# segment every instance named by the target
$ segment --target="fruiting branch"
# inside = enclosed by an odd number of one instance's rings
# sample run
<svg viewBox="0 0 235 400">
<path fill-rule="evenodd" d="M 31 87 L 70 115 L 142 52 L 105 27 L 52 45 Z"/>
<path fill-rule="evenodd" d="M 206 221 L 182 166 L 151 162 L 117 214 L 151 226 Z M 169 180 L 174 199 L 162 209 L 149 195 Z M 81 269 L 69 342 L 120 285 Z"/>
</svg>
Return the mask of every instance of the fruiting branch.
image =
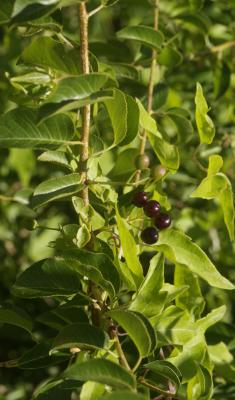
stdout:
<svg viewBox="0 0 235 400">
<path fill-rule="evenodd" d="M 80 54 L 82 65 L 82 70 L 83 74 L 89 74 L 89 59 L 88 36 L 88 15 L 85 2 L 82 2 L 79 6 L 79 13 L 80 35 Z M 82 145 L 80 149 L 80 160 L 83 180 L 85 181 L 87 177 L 87 163 L 89 155 L 89 144 L 90 122 L 91 109 L 90 105 L 85 105 L 82 110 Z M 82 191 L 82 197 L 86 206 L 89 204 L 89 200 L 88 187 L 84 187 Z"/>
<path fill-rule="evenodd" d="M 147 104 L 147 108 L 148 114 L 152 112 L 153 97 L 154 85 L 154 75 L 157 62 L 157 51 L 153 48 L 152 54 L 150 72 L 149 82 L 148 87 Z M 154 7 L 154 28 L 157 32 L 158 29 L 159 21 L 159 4 L 160 0 L 155 0 Z M 147 139 L 147 132 L 148 131 L 144 130 L 141 140 L 140 145 L 140 155 L 144 155 Z M 138 184 L 140 178 L 141 170 L 137 170 L 135 178 L 135 183 Z"/>
</svg>

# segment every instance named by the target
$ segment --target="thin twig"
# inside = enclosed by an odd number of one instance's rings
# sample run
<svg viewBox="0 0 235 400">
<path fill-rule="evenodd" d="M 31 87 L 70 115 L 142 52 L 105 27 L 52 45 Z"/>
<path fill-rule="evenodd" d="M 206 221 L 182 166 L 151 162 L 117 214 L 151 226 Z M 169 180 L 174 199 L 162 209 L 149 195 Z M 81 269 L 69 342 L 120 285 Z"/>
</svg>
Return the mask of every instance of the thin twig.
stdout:
<svg viewBox="0 0 235 400">
<path fill-rule="evenodd" d="M 136 373 L 136 371 L 139 367 L 142 361 L 142 357 L 140 355 L 135 365 L 132 369 L 133 374 L 135 371 Z"/>
<path fill-rule="evenodd" d="M 153 385 L 149 382 L 142 378 L 140 378 L 139 382 L 153 391 L 161 393 L 169 400 L 169 398 L 172 398 L 172 396 L 176 396 L 174 395 L 176 394 L 169 391 L 165 391 L 162 389 L 154 385 Z"/>
<path fill-rule="evenodd" d="M 132 370 L 131 369 L 126 359 L 125 355 L 123 351 L 118 337 L 116 333 L 114 338 L 115 342 L 116 350 L 119 356 L 120 365 L 121 365 L 128 370 Z"/>
<path fill-rule="evenodd" d="M 10 201 L 14 200 L 13 197 L 2 195 L 0 195 L 0 202 L 1 200 L 4 201 Z"/>
<path fill-rule="evenodd" d="M 82 65 L 82 70 L 83 74 L 89 74 L 89 60 L 88 37 L 88 15 L 85 2 L 81 2 L 79 6 L 79 12 L 80 34 L 80 53 Z M 89 155 L 89 144 L 90 122 L 91 109 L 90 105 L 85 105 L 82 110 L 82 145 L 80 151 L 80 157 L 82 173 L 82 178 L 84 182 L 87 177 L 87 163 Z M 85 187 L 81 192 L 85 205 L 89 205 L 89 200 L 88 187 Z"/>
<path fill-rule="evenodd" d="M 210 50 L 210 52 L 214 53 L 222 51 L 224 51 L 224 50 L 235 46 L 235 40 L 231 41 L 229 41 L 219 45 L 211 47 Z"/>
<path fill-rule="evenodd" d="M 117 186 L 126 186 L 135 187 L 135 185 L 134 183 L 130 183 L 119 181 L 107 181 L 91 180 L 87 180 L 86 183 L 88 185 L 93 184 L 113 186 L 119 185 Z M 143 183 L 147 181 L 148 179 L 149 178 L 145 178 L 138 182 L 141 183 Z"/>
<path fill-rule="evenodd" d="M 119 358 L 120 365 L 121 365 L 128 370 L 131 371 L 131 369 L 126 359 L 125 355 L 123 351 L 118 337 L 118 333 L 116 329 L 112 330 L 110 330 L 109 334 L 110 338 L 114 340 L 115 347 Z"/>
<path fill-rule="evenodd" d="M 101 5 L 96 8 L 93 10 L 88 14 L 88 18 L 89 18 L 94 15 L 98 12 L 102 10 L 105 6 L 101 4 Z"/>
<path fill-rule="evenodd" d="M 157 63 L 157 51 L 153 48 L 152 54 L 150 72 L 149 82 L 148 87 L 147 104 L 147 108 L 148 114 L 152 112 L 153 97 L 154 83 L 154 78 L 155 70 Z M 154 7 L 154 28 L 157 32 L 158 29 L 159 21 L 159 4 L 160 0 L 155 0 Z M 147 132 L 148 131 L 144 130 L 141 141 L 139 154 L 142 155 L 144 154 L 147 140 Z M 139 182 L 140 177 L 141 173 L 141 170 L 137 170 L 135 178 L 135 183 L 138 184 Z"/>
</svg>

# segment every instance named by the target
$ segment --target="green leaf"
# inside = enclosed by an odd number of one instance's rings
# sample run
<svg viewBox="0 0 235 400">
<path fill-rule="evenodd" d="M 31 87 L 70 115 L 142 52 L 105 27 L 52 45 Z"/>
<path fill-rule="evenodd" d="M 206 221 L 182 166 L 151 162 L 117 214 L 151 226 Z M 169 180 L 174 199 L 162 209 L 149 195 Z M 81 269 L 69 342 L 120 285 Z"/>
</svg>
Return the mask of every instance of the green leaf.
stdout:
<svg viewBox="0 0 235 400">
<path fill-rule="evenodd" d="M 14 295 L 21 297 L 28 298 L 51 296 L 62 296 L 71 295 L 79 292 L 81 287 L 79 274 L 71 265 L 68 261 L 50 258 L 42 260 L 32 265 L 19 275 L 12 289 Z"/>
<path fill-rule="evenodd" d="M 139 108 L 136 102 L 131 96 L 125 94 L 125 98 L 127 106 L 127 130 L 125 138 L 124 138 L 120 144 L 122 146 L 126 145 L 130 143 L 134 140 L 138 133 L 139 127 Z"/>
<path fill-rule="evenodd" d="M 80 393 L 80 400 L 97 400 L 98 397 L 100 400 L 100 396 L 105 392 L 105 385 L 103 384 L 90 381 L 88 381 L 83 384 L 82 389 Z"/>
<path fill-rule="evenodd" d="M 90 349 L 92 350 L 106 348 L 108 344 L 108 339 L 107 335 L 103 331 L 96 327 L 83 323 L 73 323 L 75 324 L 65 326 L 58 334 L 55 338 L 52 344 L 52 351 L 60 349 L 68 349 L 73 347 L 77 347 L 80 349 L 86 350 Z"/>
<path fill-rule="evenodd" d="M 104 102 L 108 100 L 113 98 L 113 91 L 111 90 L 101 90 L 94 93 L 93 92 L 90 96 L 83 99 L 77 100 L 70 100 L 66 101 L 66 100 L 59 103 L 46 103 L 40 108 L 39 113 L 40 121 L 42 121 L 47 118 L 51 116 L 55 115 L 59 113 L 66 113 L 75 109 L 77 109 L 89 104 L 90 105 L 100 102 Z"/>
<path fill-rule="evenodd" d="M 191 241 L 191 239 L 182 232 L 174 229 L 168 229 L 160 233 L 158 244 L 154 246 L 164 253 L 167 258 L 174 263 L 181 264 L 187 267 L 192 272 L 208 282 L 212 286 L 230 290 L 234 289 L 234 285 L 221 275 L 207 256 L 199 246 Z"/>
<path fill-rule="evenodd" d="M 148 316 L 158 315 L 162 310 L 166 301 L 167 293 L 165 292 L 160 293 L 164 282 L 164 256 L 160 253 L 155 256 L 151 259 L 150 266 L 148 272 L 137 293 L 129 308 L 131 310 L 140 312 L 145 315 Z"/>
<path fill-rule="evenodd" d="M 36 345 L 25 353 L 18 359 L 17 366 L 22 369 L 32 369 L 47 368 L 69 359 L 69 354 L 64 354 L 57 352 L 57 354 L 50 355 L 49 353 L 51 348 L 51 344 L 44 340 L 43 342 Z"/>
<path fill-rule="evenodd" d="M 32 201 L 32 206 L 37 207 L 41 206 L 47 203 L 64 197 L 74 194 L 78 192 L 82 189 L 83 185 L 81 183 L 81 175 L 76 173 L 67 175 L 56 178 L 48 179 L 50 180 L 45 181 L 38 185 L 33 194 Z"/>
<path fill-rule="evenodd" d="M 211 119 L 207 114 L 209 110 L 206 100 L 203 94 L 203 90 L 201 85 L 197 82 L 197 86 L 195 99 L 196 109 L 195 113 L 196 123 L 201 143 L 209 144 L 213 141 L 215 134 L 215 128 L 212 120 Z"/>
<path fill-rule="evenodd" d="M 18 175 L 23 186 L 26 187 L 28 186 L 32 176 L 35 172 L 35 156 L 32 150 L 33 149 L 21 149 L 11 148 L 8 160 L 10 167 L 16 171 Z"/>
<path fill-rule="evenodd" d="M 186 116 L 181 113 L 183 109 L 176 108 L 172 108 L 168 110 L 167 111 L 167 117 L 168 117 L 172 120 L 176 127 L 178 131 L 179 142 L 184 143 L 184 144 L 190 140 L 194 131 L 191 121 L 188 120 Z"/>
<path fill-rule="evenodd" d="M 214 97 L 216 100 L 225 94 L 230 85 L 231 76 L 231 72 L 229 67 L 227 63 L 226 62 L 222 60 L 218 60 L 215 67 L 214 74 Z"/>
<path fill-rule="evenodd" d="M 233 193 L 231 184 L 227 176 L 220 172 L 214 173 L 221 168 L 222 164 L 222 160 L 217 156 L 216 158 L 212 156 L 209 166 L 208 171 L 208 176 L 202 180 L 202 181 L 195 191 L 194 190 L 190 197 L 197 197 L 209 200 L 210 199 L 217 199 L 219 202 L 223 211 L 224 219 L 228 232 L 229 232 L 230 240 L 234 240 L 234 218 L 235 214 L 234 207 Z"/>
<path fill-rule="evenodd" d="M 68 304 L 69 305 L 60 306 L 50 311 L 47 311 L 41 314 L 37 317 L 37 321 L 38 321 L 43 324 L 52 328 L 58 330 L 62 329 L 65 325 L 79 322 L 82 323 L 89 323 L 88 318 L 85 312 L 82 308 L 78 306 L 72 305 L 71 306 Z M 68 303 L 71 303 L 71 301 L 69 302 Z"/>
<path fill-rule="evenodd" d="M 197 276 L 194 274 L 187 268 L 182 265 L 178 266 L 176 264 L 175 268 L 174 279 L 174 283 L 177 287 L 181 287 L 186 284 L 189 288 L 183 293 L 177 297 L 176 301 L 176 305 L 183 309 L 189 310 L 189 313 L 194 312 L 197 317 L 199 317 L 204 308 L 205 302 L 203 298 Z"/>
<path fill-rule="evenodd" d="M 37 126 L 38 116 L 37 112 L 31 109 L 21 108 L 17 108 L 0 117 L 0 147 L 6 148 L 7 147 L 32 148 L 51 148 L 58 147 L 72 140 L 74 133 L 74 126 L 71 119 L 66 115 L 58 115 L 51 118 Z"/>
<path fill-rule="evenodd" d="M 180 371 L 172 364 L 168 361 L 162 360 L 158 360 L 151 362 L 144 365 L 144 367 L 165 378 L 174 384 L 175 388 L 175 391 L 177 391 L 180 385 L 182 376 L 181 375 Z"/>
<path fill-rule="evenodd" d="M 147 132 L 150 143 L 153 149 L 162 165 L 169 169 L 176 170 L 179 168 L 180 163 L 179 152 L 177 147 L 169 143 L 155 135 L 149 132 Z"/>
<path fill-rule="evenodd" d="M 15 2 L 12 16 L 14 16 L 18 14 L 24 10 L 25 8 L 34 4 L 40 4 L 44 6 L 48 6 L 54 4 L 58 2 L 58 0 L 16 0 Z"/>
<path fill-rule="evenodd" d="M 78 389 L 79 384 L 77 381 L 71 380 L 56 379 L 54 380 L 46 381 L 35 390 L 33 395 L 32 400 L 49 400 L 53 399 L 66 400 L 71 400 L 71 396 L 73 391 Z"/>
<path fill-rule="evenodd" d="M 32 320 L 31 319 L 27 313 L 23 310 L 19 308 L 14 306 L 10 307 L 11 306 L 4 307 L 0 306 L 0 323 L 14 325 L 26 330 L 30 333 L 31 333 L 33 326 Z"/>
<path fill-rule="evenodd" d="M 163 34 L 159 31 L 157 31 L 150 27 L 141 25 L 136 25 L 138 26 L 130 26 L 123 29 L 117 33 L 118 38 L 121 39 L 135 40 L 149 47 L 159 50 L 163 44 L 164 38 Z"/>
<path fill-rule="evenodd" d="M 8 22 L 12 13 L 13 5 L 14 4 L 14 0 L 10 0 L 2 2 L 1 1 L 0 8 L 0 25 L 1 25 Z"/>
<path fill-rule="evenodd" d="M 81 66 L 80 57 L 79 53 L 77 49 L 72 49 L 47 36 L 43 36 L 31 42 L 28 47 L 26 47 L 20 57 L 18 62 L 31 65 L 35 65 L 54 70 L 70 74 L 76 75 L 81 73 Z"/>
<path fill-rule="evenodd" d="M 158 56 L 157 60 L 160 65 L 163 65 L 169 68 L 172 68 L 177 66 L 182 62 L 183 58 L 181 54 L 176 50 L 171 47 L 167 46 L 163 48 L 163 49 Z"/>
<path fill-rule="evenodd" d="M 199 320 L 196 321 L 196 325 L 200 332 L 204 333 L 209 327 L 215 324 L 221 320 L 224 316 L 226 311 L 226 306 L 224 305 L 220 307 L 214 309 L 204 317 Z"/>
<path fill-rule="evenodd" d="M 136 346 L 141 356 L 145 357 L 153 352 L 156 346 L 156 338 L 155 333 L 153 328 L 146 317 L 141 314 L 137 312 L 131 311 L 115 310 L 111 310 L 108 314 L 125 330 Z"/>
<path fill-rule="evenodd" d="M 52 163 L 66 168 L 70 170 L 72 169 L 68 159 L 65 152 L 61 151 L 52 151 L 48 150 L 48 151 L 43 152 L 38 158 L 39 161 Z"/>
<path fill-rule="evenodd" d="M 77 100 L 81 100 L 87 98 L 91 95 L 98 92 L 105 84 L 108 80 L 108 76 L 104 74 L 96 73 L 89 73 L 91 74 L 82 75 L 75 77 L 71 77 L 60 80 L 55 88 L 46 100 L 46 103 L 60 103 L 66 101 Z"/>
<path fill-rule="evenodd" d="M 14 21 L 25 21 L 33 19 L 36 19 L 44 15 L 46 15 L 54 11 L 59 0 L 16 0 L 14 6 L 12 14 L 12 18 L 14 18 Z"/>
<path fill-rule="evenodd" d="M 233 360 L 233 356 L 224 342 L 220 342 L 218 343 L 213 345 L 209 345 L 208 348 L 209 354 L 211 359 L 214 364 L 218 365 L 222 365 L 231 363 Z"/>
<path fill-rule="evenodd" d="M 125 391 L 115 391 L 117 392 L 110 393 L 106 395 L 99 397 L 99 400 L 146 400 L 146 397 L 142 396 L 142 395 L 129 392 Z"/>
<path fill-rule="evenodd" d="M 126 97 L 122 91 L 115 89 L 114 91 L 114 95 L 113 99 L 112 99 L 105 101 L 105 105 L 107 109 L 113 128 L 114 134 L 114 144 L 118 144 L 122 142 L 125 138 L 127 133 L 127 119 L 128 111 Z"/>
<path fill-rule="evenodd" d="M 76 364 L 69 368 L 65 373 L 65 377 L 76 380 L 81 381 L 93 381 L 101 383 L 114 387 L 127 389 L 134 390 L 136 385 L 134 377 L 126 370 L 119 365 L 105 359 L 93 359 L 88 361 Z"/>
<path fill-rule="evenodd" d="M 119 233 L 123 252 L 128 267 L 132 273 L 137 287 L 139 286 L 143 279 L 143 273 L 141 264 L 137 255 L 137 247 L 135 241 L 130 232 L 124 220 L 120 215 L 118 211 L 118 209 L 116 209 L 116 213 L 117 223 Z"/>
<path fill-rule="evenodd" d="M 220 155 L 216 155 L 216 154 L 209 157 L 209 163 L 208 167 L 207 176 L 215 175 L 216 174 L 220 171 L 223 166 L 223 159 Z"/>
<path fill-rule="evenodd" d="M 76 211 L 79 216 L 79 221 L 84 222 L 87 226 L 91 226 L 92 230 L 96 230 L 101 228 L 105 225 L 105 221 L 103 217 L 93 208 L 91 204 L 87 206 L 85 206 L 84 201 L 79 197 L 73 196 L 72 198 L 72 202 L 74 207 Z"/>
<path fill-rule="evenodd" d="M 46 100 L 42 106 L 40 110 L 40 114 L 41 120 L 55 114 L 62 112 L 67 112 L 76 108 L 79 108 L 87 104 L 91 104 L 99 101 L 103 101 L 112 98 L 114 92 L 110 91 L 99 91 L 106 83 L 108 79 L 108 75 L 103 74 L 99 73 L 91 73 L 89 74 L 66 78 L 59 81 L 57 85 Z"/>
<path fill-rule="evenodd" d="M 136 101 L 138 105 L 140 113 L 140 120 L 139 122 L 141 127 L 146 130 L 146 131 L 159 136 L 160 138 L 161 136 L 157 130 L 157 126 L 156 122 L 145 109 L 139 99 L 136 99 Z"/>
<path fill-rule="evenodd" d="M 86 246 L 86 245 L 90 240 L 91 239 L 91 235 L 89 230 L 86 224 L 82 223 L 80 227 L 77 232 L 76 239 L 76 245 L 80 248 L 82 248 Z"/>
<path fill-rule="evenodd" d="M 65 250 L 61 249 L 61 253 L 65 258 L 67 254 L 66 262 L 76 271 L 80 274 L 81 278 L 87 282 L 87 278 L 94 282 L 104 290 L 107 291 L 112 299 L 115 297 L 115 288 L 118 283 L 119 282 L 115 282 L 115 286 L 112 281 L 114 276 L 113 270 L 110 271 L 106 268 L 105 259 L 104 257 L 102 265 L 100 265 L 98 260 L 96 265 L 94 259 L 90 261 L 86 258 L 83 265 L 82 256 L 83 249 L 79 249 L 75 247 L 76 251 L 74 251 L 74 248 L 69 248 Z M 94 253 L 94 257 L 97 255 Z M 81 263 L 79 258 L 81 258 Z M 73 258 L 76 257 L 76 259 Z"/>
</svg>

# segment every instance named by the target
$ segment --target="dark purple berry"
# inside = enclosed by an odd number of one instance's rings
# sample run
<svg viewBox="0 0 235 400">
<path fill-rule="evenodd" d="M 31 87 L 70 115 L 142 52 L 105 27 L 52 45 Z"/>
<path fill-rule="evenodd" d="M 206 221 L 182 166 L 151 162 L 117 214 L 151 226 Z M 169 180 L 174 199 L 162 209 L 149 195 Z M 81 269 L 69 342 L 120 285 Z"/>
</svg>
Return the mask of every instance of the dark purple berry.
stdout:
<svg viewBox="0 0 235 400">
<path fill-rule="evenodd" d="M 141 235 L 141 239 L 142 239 L 144 243 L 149 244 L 153 244 L 157 242 L 158 238 L 158 231 L 153 227 L 148 227 L 142 231 Z"/>
<path fill-rule="evenodd" d="M 165 214 L 163 213 L 159 215 L 158 215 L 155 220 L 155 226 L 160 230 L 167 228 L 171 225 L 171 218 L 169 214 Z"/>
<path fill-rule="evenodd" d="M 148 196 L 146 192 L 139 192 L 135 193 L 135 194 L 133 198 L 133 204 L 137 207 L 143 207 L 147 204 L 148 200 Z"/>
<path fill-rule="evenodd" d="M 144 207 L 144 211 L 147 216 L 151 218 L 154 218 L 159 214 L 160 210 L 160 204 L 155 200 L 149 200 Z"/>
<path fill-rule="evenodd" d="M 149 156 L 146 154 L 140 154 L 142 155 L 138 155 L 135 160 L 135 164 L 136 168 L 141 170 L 146 169 L 149 167 L 150 161 Z"/>
</svg>

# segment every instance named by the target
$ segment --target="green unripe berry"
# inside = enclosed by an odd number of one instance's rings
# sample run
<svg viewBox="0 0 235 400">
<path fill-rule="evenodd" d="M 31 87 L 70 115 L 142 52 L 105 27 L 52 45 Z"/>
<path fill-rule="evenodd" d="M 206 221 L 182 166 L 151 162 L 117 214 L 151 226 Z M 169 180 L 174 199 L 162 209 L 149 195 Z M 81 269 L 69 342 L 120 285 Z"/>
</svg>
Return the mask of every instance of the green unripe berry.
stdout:
<svg viewBox="0 0 235 400">
<path fill-rule="evenodd" d="M 158 180 L 162 179 L 163 175 L 164 177 L 167 171 L 167 169 L 163 166 L 159 164 L 158 165 L 154 165 L 151 169 L 151 174 L 152 178 L 156 179 L 154 180 Z"/>
<path fill-rule="evenodd" d="M 140 170 L 147 169 L 149 167 L 150 161 L 149 156 L 146 154 L 140 154 L 142 155 L 138 155 L 135 160 L 135 164 L 136 168 Z"/>
</svg>

